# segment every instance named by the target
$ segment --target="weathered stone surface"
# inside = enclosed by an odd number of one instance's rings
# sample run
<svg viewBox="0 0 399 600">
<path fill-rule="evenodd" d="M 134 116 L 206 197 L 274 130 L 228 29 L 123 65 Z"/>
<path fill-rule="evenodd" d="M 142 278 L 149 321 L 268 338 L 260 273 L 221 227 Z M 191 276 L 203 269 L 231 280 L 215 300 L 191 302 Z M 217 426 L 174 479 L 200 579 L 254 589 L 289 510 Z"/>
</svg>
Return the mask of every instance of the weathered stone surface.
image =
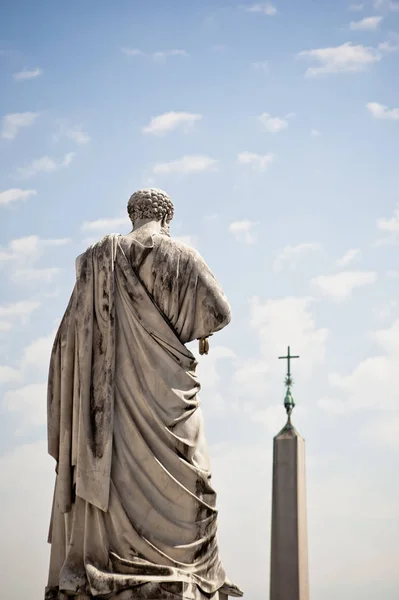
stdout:
<svg viewBox="0 0 399 600">
<path fill-rule="evenodd" d="M 97 598 L 130 598 L 136 592 L 155 594 L 154 585 L 184 586 L 184 594 L 214 594 L 225 584 L 226 576 L 218 552 L 216 494 L 211 483 L 211 473 L 198 392 L 201 387 L 195 372 L 196 360 L 185 344 L 196 339 L 204 339 L 226 326 L 230 320 L 230 307 L 218 283 L 203 260 L 195 250 L 170 238 L 168 234 L 173 207 L 164 193 L 157 190 L 146 190 L 133 196 L 129 202 L 129 212 L 134 218 L 134 231 L 127 236 L 109 235 L 90 247 L 77 261 L 77 280 L 70 302 L 55 339 L 49 372 L 48 417 L 49 451 L 58 465 L 49 540 L 51 547 L 47 600 L 51 600 L 56 588 L 83 600 L 85 592 Z M 239 596 L 240 590 L 231 586 L 228 591 Z"/>
<path fill-rule="evenodd" d="M 309 600 L 308 563 L 307 529 L 305 468 L 305 443 L 303 439 L 291 425 L 284 428 L 274 439 L 273 478 L 272 518 L 271 563 L 270 600 Z"/>
<path fill-rule="evenodd" d="M 220 591 L 212 594 L 207 594 L 201 591 L 198 586 L 192 583 L 178 582 L 168 583 L 149 583 L 137 586 L 129 590 L 125 590 L 115 595 L 109 596 L 103 600 L 200 600 L 227 600 L 228 596 Z M 56 587 L 46 590 L 45 600 L 102 600 L 103 597 L 91 596 L 85 594 L 69 595 L 59 591 Z"/>
</svg>

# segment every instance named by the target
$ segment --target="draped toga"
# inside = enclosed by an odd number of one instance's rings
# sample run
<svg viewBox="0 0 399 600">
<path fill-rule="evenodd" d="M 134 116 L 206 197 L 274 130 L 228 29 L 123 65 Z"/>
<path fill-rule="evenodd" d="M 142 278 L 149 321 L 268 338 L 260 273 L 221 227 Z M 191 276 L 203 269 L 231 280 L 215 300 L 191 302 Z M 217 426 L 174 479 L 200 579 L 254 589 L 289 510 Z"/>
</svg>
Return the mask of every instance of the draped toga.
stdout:
<svg viewBox="0 0 399 600">
<path fill-rule="evenodd" d="M 203 260 L 195 250 L 162 234 L 152 234 L 143 244 L 133 236 L 110 235 L 105 237 L 78 258 L 76 285 L 56 336 L 51 357 L 48 390 L 48 435 L 49 453 L 56 461 L 56 480 L 49 537 L 51 548 L 48 594 L 59 589 L 71 595 L 87 594 L 102 598 L 150 581 L 194 581 L 203 592 L 210 595 L 224 584 L 226 575 L 220 560 L 216 535 L 217 525 L 216 495 L 211 483 L 211 474 L 198 393 L 200 385 L 195 373 L 196 359 L 184 344 L 220 330 L 230 322 L 230 308 L 221 288 Z"/>
</svg>

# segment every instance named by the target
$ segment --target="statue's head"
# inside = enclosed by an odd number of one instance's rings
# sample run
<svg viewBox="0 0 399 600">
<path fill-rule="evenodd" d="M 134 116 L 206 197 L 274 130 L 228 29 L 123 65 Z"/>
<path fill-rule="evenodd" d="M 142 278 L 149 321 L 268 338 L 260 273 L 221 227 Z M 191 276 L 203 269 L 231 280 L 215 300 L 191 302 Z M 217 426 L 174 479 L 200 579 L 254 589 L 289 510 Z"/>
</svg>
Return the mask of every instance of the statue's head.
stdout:
<svg viewBox="0 0 399 600">
<path fill-rule="evenodd" d="M 167 233 L 169 232 L 169 224 L 173 217 L 174 213 L 174 206 L 169 196 L 162 190 L 154 188 L 146 188 L 137 191 L 130 197 L 127 208 L 129 216 L 133 224 L 140 220 L 147 220 L 160 221 L 162 229 Z"/>
</svg>

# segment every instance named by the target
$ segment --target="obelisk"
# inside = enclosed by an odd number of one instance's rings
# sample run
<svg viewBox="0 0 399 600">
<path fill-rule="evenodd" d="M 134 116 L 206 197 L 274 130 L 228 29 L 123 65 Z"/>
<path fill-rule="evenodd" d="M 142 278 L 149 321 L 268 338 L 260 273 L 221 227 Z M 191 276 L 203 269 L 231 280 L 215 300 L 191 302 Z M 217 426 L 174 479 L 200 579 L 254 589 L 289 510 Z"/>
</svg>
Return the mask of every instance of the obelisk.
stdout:
<svg viewBox="0 0 399 600">
<path fill-rule="evenodd" d="M 280 357 L 288 360 L 288 368 L 285 383 L 287 389 L 284 404 L 288 417 L 285 426 L 274 438 L 273 461 L 272 521 L 271 534 L 271 561 L 270 584 L 270 600 L 309 600 L 308 559 L 305 469 L 305 442 L 293 426 L 291 420 L 291 414 L 295 404 L 291 391 L 293 383 L 291 375 L 290 362 L 292 358 L 300 358 L 290 354 L 290 346 L 286 357 Z"/>
</svg>

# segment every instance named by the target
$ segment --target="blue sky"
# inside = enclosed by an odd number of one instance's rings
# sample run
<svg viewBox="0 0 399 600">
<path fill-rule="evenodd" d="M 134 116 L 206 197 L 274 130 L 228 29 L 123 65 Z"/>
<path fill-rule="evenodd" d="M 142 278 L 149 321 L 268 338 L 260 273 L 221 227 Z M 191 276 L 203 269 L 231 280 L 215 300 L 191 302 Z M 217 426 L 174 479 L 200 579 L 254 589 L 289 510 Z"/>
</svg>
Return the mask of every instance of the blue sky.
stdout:
<svg viewBox="0 0 399 600">
<path fill-rule="evenodd" d="M 262 599 L 268 589 L 272 439 L 284 422 L 284 367 L 277 357 L 290 345 L 302 358 L 294 363 L 295 423 L 307 442 L 310 581 L 312 597 L 322 600 L 396 599 L 399 586 L 397 563 L 398 511 L 399 405 L 396 381 L 399 329 L 397 246 L 399 241 L 398 167 L 399 145 L 399 2 L 381 0 L 363 2 L 292 0 L 258 2 L 161 0 L 69 3 L 14 0 L 0 8 L 0 264 L 3 280 L 0 302 L 0 420 L 1 506 L 5 519 L 2 549 L 7 599 L 16 600 L 29 592 L 40 597 L 47 571 L 47 535 L 54 467 L 46 452 L 46 375 L 51 342 L 72 290 L 75 257 L 104 233 L 130 231 L 125 206 L 131 193 L 144 185 L 165 188 L 176 205 L 171 234 L 195 246 L 209 263 L 231 302 L 234 321 L 211 341 L 211 355 L 201 358 L 202 398 L 216 486 L 219 492 L 221 552 L 231 578 L 244 587 L 248 600 Z M 21 560 L 27 577 L 18 576 Z"/>
</svg>

